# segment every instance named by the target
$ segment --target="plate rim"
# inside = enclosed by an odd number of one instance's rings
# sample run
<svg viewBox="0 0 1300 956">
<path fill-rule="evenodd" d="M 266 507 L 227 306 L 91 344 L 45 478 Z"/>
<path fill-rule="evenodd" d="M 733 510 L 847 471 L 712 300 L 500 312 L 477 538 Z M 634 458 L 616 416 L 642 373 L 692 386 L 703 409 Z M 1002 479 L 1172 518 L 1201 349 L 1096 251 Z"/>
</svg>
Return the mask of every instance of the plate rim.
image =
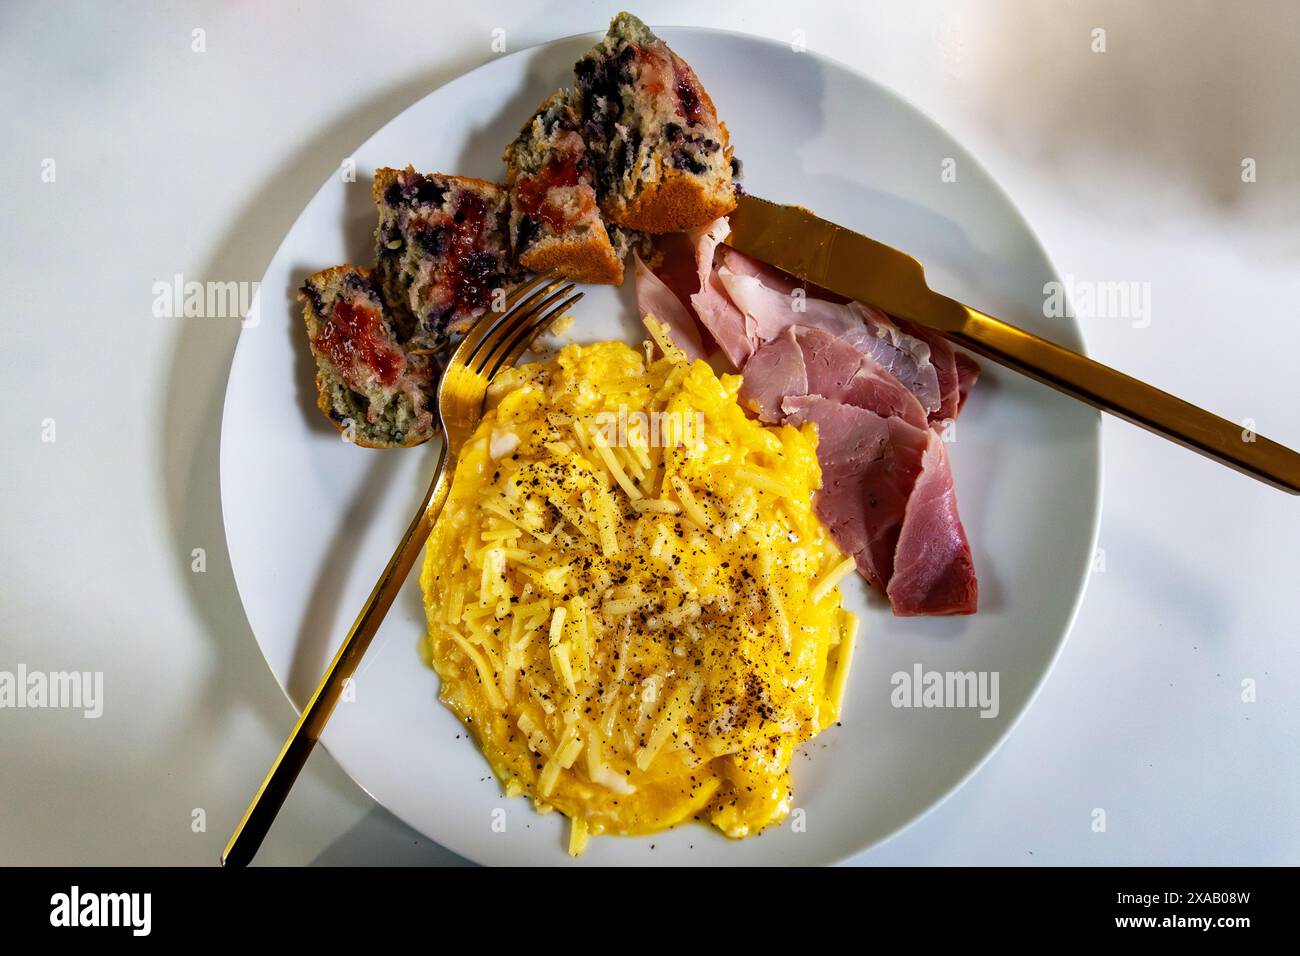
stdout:
<svg viewBox="0 0 1300 956">
<path fill-rule="evenodd" d="M 1066 618 L 1051 657 L 1023 699 L 1023 704 L 990 747 L 967 771 L 916 815 L 863 846 L 848 849 L 823 864 L 835 866 L 888 843 L 929 817 L 976 776 L 1003 747 L 1036 701 L 1056 667 L 1077 622 L 1092 577 L 1090 566 L 1099 538 L 1104 492 L 1104 448 L 1101 412 L 1093 408 L 1090 412 L 1087 431 L 1093 464 L 1087 485 L 1092 494 L 1087 545 Z M 897 103 L 961 149 L 1012 213 L 1055 280 L 1059 281 L 1060 272 L 1028 217 L 1003 185 L 969 148 L 926 111 L 906 96 L 853 65 L 816 50 L 806 49 L 801 54 L 851 75 Z M 222 519 L 223 541 L 240 605 L 260 656 L 295 715 L 302 712 L 273 666 L 248 614 L 238 572 L 230 551 L 224 475 L 227 464 L 227 421 L 231 404 L 233 373 L 245 337 L 242 328 L 230 358 L 223 395 L 218 447 L 217 490 Z M 599 41 L 602 31 L 583 31 L 543 41 L 487 60 L 431 88 L 393 114 L 354 147 L 349 155 L 355 155 L 409 110 L 446 87 L 505 60 L 583 38 Z M 655 25 L 652 29 L 732 38 L 781 49 L 789 45 L 772 37 L 728 28 L 692 25 Z M 361 781 L 323 739 L 318 741 L 348 778 L 374 802 L 430 842 L 478 864 L 476 860 L 434 838 L 388 807 Z M 305 210 L 335 178 L 333 173 L 323 180 L 285 231 L 262 271 L 262 281 L 276 261 Z M 1075 339 L 1073 346 L 1081 354 L 1088 355 L 1086 336 L 1077 318 L 1067 309 L 1063 329 Z M 265 283 L 260 281 L 249 309 L 259 309 Z"/>
</svg>

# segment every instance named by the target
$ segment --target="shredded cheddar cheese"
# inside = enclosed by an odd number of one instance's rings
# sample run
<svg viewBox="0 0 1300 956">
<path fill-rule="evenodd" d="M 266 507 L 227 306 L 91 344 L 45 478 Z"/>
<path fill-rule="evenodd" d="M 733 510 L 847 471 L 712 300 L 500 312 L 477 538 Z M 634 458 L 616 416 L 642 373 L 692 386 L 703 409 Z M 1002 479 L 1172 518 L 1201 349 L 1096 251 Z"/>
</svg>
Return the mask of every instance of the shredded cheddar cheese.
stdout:
<svg viewBox="0 0 1300 956">
<path fill-rule="evenodd" d="M 474 734 L 507 794 L 527 794 L 540 811 L 557 809 L 573 820 L 568 852 L 579 854 L 591 835 L 648 833 L 691 819 L 710 821 L 730 837 L 744 837 L 785 818 L 791 805 L 790 763 L 795 747 L 838 719 L 857 621 L 842 608 L 838 582 L 853 569 L 813 514 L 812 497 L 820 482 L 812 428 L 766 427 L 746 417 L 736 398 L 740 382 L 667 347 L 657 361 L 620 343 L 565 347 L 552 360 L 505 371 L 492 385 L 485 419 L 462 453 L 447 503 L 431 537 L 422 576 L 429 626 L 429 656 L 442 680 L 441 696 Z"/>
</svg>

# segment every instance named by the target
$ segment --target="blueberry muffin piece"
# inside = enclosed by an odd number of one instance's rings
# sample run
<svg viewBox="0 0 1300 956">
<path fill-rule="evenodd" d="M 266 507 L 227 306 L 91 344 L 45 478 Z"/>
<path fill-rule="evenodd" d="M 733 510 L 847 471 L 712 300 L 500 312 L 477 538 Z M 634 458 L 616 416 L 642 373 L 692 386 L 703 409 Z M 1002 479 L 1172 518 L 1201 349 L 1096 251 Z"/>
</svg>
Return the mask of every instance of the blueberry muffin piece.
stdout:
<svg viewBox="0 0 1300 956">
<path fill-rule="evenodd" d="M 376 233 L 377 271 L 385 303 L 391 311 L 398 340 L 409 348 L 437 352 L 464 332 L 491 306 L 494 290 L 511 286 L 523 275 L 511 260 L 508 238 L 508 197 L 504 188 L 484 180 L 438 174 L 420 174 L 410 167 L 401 171 L 384 167 L 376 171 L 372 193 L 380 215 Z"/>
<path fill-rule="evenodd" d="M 595 176 L 577 118 L 566 92 L 558 92 L 543 103 L 504 152 L 510 196 L 509 230 L 514 254 L 520 266 L 540 274 L 553 270 L 575 281 L 602 284 L 622 284 L 624 267 L 600 214 L 593 185 Z"/>
<path fill-rule="evenodd" d="M 318 408 L 343 432 L 352 427 L 355 443 L 366 447 L 383 448 L 417 445 L 429 439 L 435 429 L 428 403 L 432 380 L 430 359 L 422 355 L 407 356 L 399 346 L 388 321 L 375 277 L 365 268 L 343 265 L 309 276 L 299 291 L 311 349 L 317 365 Z"/>
<path fill-rule="evenodd" d="M 577 107 L 590 153 L 597 167 L 596 193 L 605 218 L 619 226 L 655 234 L 701 227 L 735 209 L 736 195 L 732 150 L 725 125 L 719 122 L 712 101 L 691 68 L 632 14 L 620 13 L 612 22 L 605 38 L 575 65 Z"/>
</svg>

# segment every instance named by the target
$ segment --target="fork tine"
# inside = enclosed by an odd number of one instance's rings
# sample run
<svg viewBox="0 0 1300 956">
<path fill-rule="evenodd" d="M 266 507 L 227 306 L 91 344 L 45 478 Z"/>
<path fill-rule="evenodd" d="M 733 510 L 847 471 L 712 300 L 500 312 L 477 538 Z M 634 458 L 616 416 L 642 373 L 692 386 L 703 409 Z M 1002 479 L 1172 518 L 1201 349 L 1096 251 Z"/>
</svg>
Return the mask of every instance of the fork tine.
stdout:
<svg viewBox="0 0 1300 956">
<path fill-rule="evenodd" d="M 545 287 L 537 288 L 525 297 L 515 302 L 512 307 L 502 313 L 486 328 L 472 349 L 468 350 L 464 360 L 468 367 L 481 366 L 487 359 L 487 355 L 501 338 L 509 335 L 512 328 L 538 308 L 539 299 L 545 302 L 545 298 L 555 290 L 561 280 L 552 274 L 547 274 Z M 529 283 L 534 286 L 539 283 Z"/>
<path fill-rule="evenodd" d="M 527 292 L 533 289 L 540 284 L 557 281 L 559 277 L 554 269 L 545 273 L 540 274 L 531 279 L 516 286 L 507 294 L 502 312 L 507 314 L 523 296 Z"/>
<path fill-rule="evenodd" d="M 539 334 L 570 307 L 584 297 L 585 292 L 577 292 L 553 307 L 515 337 L 508 350 L 495 365 L 490 368 L 487 375 L 490 381 L 501 368 L 513 365 Z"/>
<path fill-rule="evenodd" d="M 570 282 L 556 288 L 552 286 L 547 288 L 544 293 L 535 293 L 494 327 L 488 337 L 470 358 L 471 367 L 481 371 L 495 364 L 499 368 L 499 358 L 505 354 L 519 329 L 529 324 L 537 314 L 547 309 L 557 301 L 572 292 L 576 285 Z M 533 302 L 540 296 L 540 301 Z"/>
<path fill-rule="evenodd" d="M 490 352 L 504 338 L 510 337 L 511 332 L 538 310 L 544 307 L 557 294 L 562 294 L 573 287 L 571 282 L 558 293 L 555 292 L 563 280 L 556 275 L 544 288 L 540 288 L 516 303 L 501 318 L 488 333 L 488 338 L 472 351 L 467 359 L 467 363 L 474 363 L 481 367 L 490 361 Z M 487 355 L 482 351 L 485 347 L 489 349 Z"/>
<path fill-rule="evenodd" d="M 505 301 L 505 308 L 500 312 L 490 312 L 481 317 L 472 327 L 454 351 L 449 364 L 459 362 L 468 365 L 480 349 L 484 341 L 492 331 L 508 318 L 524 295 L 544 283 L 554 284 L 556 274 L 552 272 L 537 276 L 513 288 L 508 294 Z"/>
</svg>

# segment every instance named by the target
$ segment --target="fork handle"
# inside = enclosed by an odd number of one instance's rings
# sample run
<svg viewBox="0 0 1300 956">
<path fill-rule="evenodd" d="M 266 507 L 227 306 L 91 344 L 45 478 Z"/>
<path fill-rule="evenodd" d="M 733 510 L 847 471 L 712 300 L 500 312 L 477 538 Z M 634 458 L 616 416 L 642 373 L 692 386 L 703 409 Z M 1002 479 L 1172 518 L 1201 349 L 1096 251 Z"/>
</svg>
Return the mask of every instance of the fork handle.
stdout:
<svg viewBox="0 0 1300 956">
<path fill-rule="evenodd" d="M 1288 448 L 1138 380 L 1074 352 L 949 299 L 952 309 L 966 313 L 942 332 L 945 336 L 963 347 L 1027 375 L 1047 385 L 1282 490 L 1300 495 L 1300 454 Z"/>
<path fill-rule="evenodd" d="M 443 440 L 434 478 L 418 510 L 342 644 L 224 850 L 221 860 L 224 866 L 246 866 L 254 857 L 329 720 L 348 681 L 352 676 L 416 561 L 446 500 L 451 480 L 450 456 Z"/>
</svg>

